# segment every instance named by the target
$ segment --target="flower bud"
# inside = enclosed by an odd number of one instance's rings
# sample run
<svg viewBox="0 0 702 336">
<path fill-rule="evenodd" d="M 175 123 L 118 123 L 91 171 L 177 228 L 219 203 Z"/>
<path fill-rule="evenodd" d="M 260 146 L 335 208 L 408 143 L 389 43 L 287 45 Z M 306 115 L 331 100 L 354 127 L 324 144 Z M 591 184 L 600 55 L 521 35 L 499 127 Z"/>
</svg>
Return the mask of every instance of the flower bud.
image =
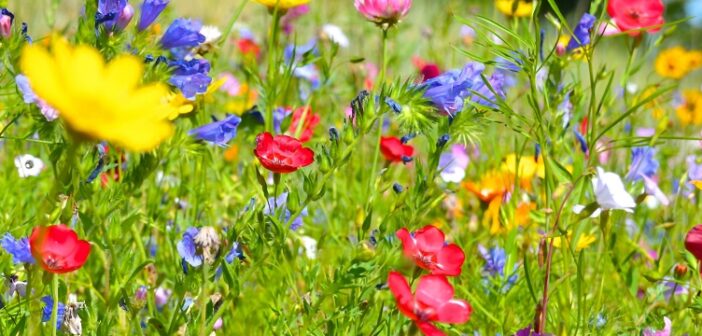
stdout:
<svg viewBox="0 0 702 336">
<path fill-rule="evenodd" d="M 118 30 L 124 30 L 128 24 L 129 24 L 133 17 L 135 12 L 133 6 L 127 3 L 120 14 L 119 15 L 117 19 L 116 25 Z"/>
<path fill-rule="evenodd" d="M 684 264 L 679 263 L 675 265 L 674 271 L 674 275 L 676 279 L 681 279 L 685 277 L 688 271 L 688 267 Z"/>
<path fill-rule="evenodd" d="M 12 30 L 12 26 L 14 19 L 14 15 L 8 10 L 3 7 L 0 11 L 0 36 L 3 38 L 10 38 Z"/>
</svg>

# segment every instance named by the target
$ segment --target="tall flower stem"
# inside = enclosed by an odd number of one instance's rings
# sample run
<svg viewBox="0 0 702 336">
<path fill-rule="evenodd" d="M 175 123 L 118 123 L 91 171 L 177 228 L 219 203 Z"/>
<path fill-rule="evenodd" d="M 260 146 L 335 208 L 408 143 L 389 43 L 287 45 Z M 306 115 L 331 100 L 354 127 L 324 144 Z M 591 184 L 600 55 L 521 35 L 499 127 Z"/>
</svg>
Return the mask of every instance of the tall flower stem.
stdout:
<svg viewBox="0 0 702 336">
<path fill-rule="evenodd" d="M 265 131 L 273 133 L 273 112 L 277 94 L 274 89 L 273 86 L 276 81 L 277 73 L 277 50 L 280 21 L 282 14 L 278 8 L 271 9 L 273 18 L 271 21 L 271 25 L 269 29 L 268 58 L 266 82 L 267 82 L 267 93 L 266 91 L 267 99 L 265 120 Z"/>
<path fill-rule="evenodd" d="M 58 316 L 59 290 L 58 292 L 59 282 L 59 276 L 55 273 L 52 277 L 52 293 L 53 303 L 52 307 L 50 327 L 52 331 L 52 336 L 55 336 L 57 333 L 57 328 L 56 328 Z"/>
<path fill-rule="evenodd" d="M 382 91 L 382 86 L 385 80 L 387 65 L 387 43 L 388 27 L 382 27 L 382 36 L 381 59 L 381 68 L 379 76 L 374 86 L 376 88 L 380 87 Z M 371 175 L 369 179 L 369 190 L 374 190 L 374 180 L 373 176 L 375 175 L 378 166 L 380 151 L 380 144 L 382 133 L 383 126 L 383 122 L 381 118 L 377 118 L 378 120 L 378 127 L 377 134 L 375 142 L 375 151 L 373 161 L 372 169 L 370 172 Z M 376 109 L 380 112 L 380 107 Z"/>
<path fill-rule="evenodd" d="M 201 265 L 202 273 L 202 297 L 200 301 L 200 327 L 198 335 L 203 336 L 207 335 L 206 331 L 207 323 L 207 305 L 209 297 L 208 288 L 208 278 L 209 276 L 208 271 L 209 265 L 205 260 Z"/>
</svg>

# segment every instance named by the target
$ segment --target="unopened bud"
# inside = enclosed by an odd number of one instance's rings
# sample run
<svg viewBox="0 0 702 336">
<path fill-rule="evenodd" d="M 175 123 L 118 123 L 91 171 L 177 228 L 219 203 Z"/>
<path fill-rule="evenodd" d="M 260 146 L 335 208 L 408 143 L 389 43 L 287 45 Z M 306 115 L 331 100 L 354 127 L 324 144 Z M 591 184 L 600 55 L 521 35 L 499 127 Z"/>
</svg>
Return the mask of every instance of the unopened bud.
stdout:
<svg viewBox="0 0 702 336">
<path fill-rule="evenodd" d="M 676 279 L 681 279 L 685 277 L 688 271 L 688 267 L 684 264 L 678 263 L 677 265 L 676 263 L 674 270 L 674 274 Z"/>
</svg>

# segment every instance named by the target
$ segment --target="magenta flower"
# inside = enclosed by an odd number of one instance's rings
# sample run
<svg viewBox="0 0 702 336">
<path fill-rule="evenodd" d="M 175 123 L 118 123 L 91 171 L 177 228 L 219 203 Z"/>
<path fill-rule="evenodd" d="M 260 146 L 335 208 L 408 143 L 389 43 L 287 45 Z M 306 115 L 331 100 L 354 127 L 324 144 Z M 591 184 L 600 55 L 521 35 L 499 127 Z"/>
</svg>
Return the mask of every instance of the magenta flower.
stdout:
<svg viewBox="0 0 702 336">
<path fill-rule="evenodd" d="M 406 16 L 412 4 L 412 0 L 355 0 L 354 2 L 357 10 L 369 20 L 379 24 L 384 24 L 393 25 L 405 16 Z"/>
</svg>

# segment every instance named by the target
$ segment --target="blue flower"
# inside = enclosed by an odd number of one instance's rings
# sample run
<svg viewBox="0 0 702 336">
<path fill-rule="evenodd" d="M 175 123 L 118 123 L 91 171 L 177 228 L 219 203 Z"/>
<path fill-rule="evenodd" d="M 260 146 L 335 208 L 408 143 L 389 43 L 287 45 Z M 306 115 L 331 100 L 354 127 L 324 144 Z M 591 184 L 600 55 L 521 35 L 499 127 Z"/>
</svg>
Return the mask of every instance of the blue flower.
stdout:
<svg viewBox="0 0 702 336">
<path fill-rule="evenodd" d="M 471 89 L 476 92 L 472 100 L 474 102 L 480 105 L 493 108 L 497 108 L 496 102 L 498 96 L 503 99 L 505 98 L 505 88 L 511 85 L 514 85 L 512 76 L 506 74 L 505 71 L 496 71 L 488 80 L 489 87 L 481 79 L 480 83 L 475 88 Z"/>
<path fill-rule="evenodd" d="M 0 246 L 8 252 L 12 257 L 14 264 L 26 263 L 31 264 L 36 263 L 31 253 L 28 239 L 25 237 L 19 239 L 15 239 L 11 234 L 7 233 L 0 239 Z"/>
<path fill-rule="evenodd" d="M 479 244 L 478 248 L 481 256 L 486 262 L 483 268 L 483 272 L 484 276 L 489 277 L 505 277 L 506 255 L 505 250 L 498 246 L 488 249 Z M 507 279 L 501 290 L 505 292 L 515 284 L 519 275 L 516 271 L 519 266 L 515 264 L 514 269 Z"/>
<path fill-rule="evenodd" d="M 628 181 L 636 181 L 641 180 L 644 176 L 649 178 L 656 174 L 659 164 L 655 158 L 656 150 L 648 145 L 644 147 L 638 147 L 632 148 L 632 160 L 629 172 L 626 177 Z"/>
<path fill-rule="evenodd" d="M 317 43 L 316 39 L 310 39 L 306 44 L 300 45 L 288 44 L 284 50 L 284 57 L 286 64 L 294 64 L 302 60 L 303 56 L 308 53 L 311 53 L 318 56 Z"/>
<path fill-rule="evenodd" d="M 451 70 L 444 73 L 421 84 L 426 90 L 423 96 L 430 100 L 436 108 L 442 112 L 450 115 L 454 115 L 463 109 L 464 100 L 471 95 L 471 90 L 484 86 L 481 75 L 485 68 L 483 64 L 471 62 L 465 65 L 462 70 Z"/>
<path fill-rule="evenodd" d="M 282 216 L 281 220 L 285 222 L 289 221 L 292 214 L 290 210 L 286 207 L 288 194 L 287 192 L 283 192 L 277 197 L 270 197 L 264 207 L 263 212 L 264 215 L 271 215 L 275 213 L 277 209 L 282 209 Z M 296 217 L 291 223 L 290 228 L 293 232 L 297 230 L 303 225 L 303 217 L 309 215 L 306 208 L 301 211 L 300 216 Z"/>
<path fill-rule="evenodd" d="M 592 14 L 585 13 L 581 18 L 578 24 L 574 29 L 573 34 L 565 50 L 569 51 L 590 44 L 590 32 L 594 26 L 596 19 Z"/>
<path fill-rule="evenodd" d="M 179 254 L 183 260 L 195 268 L 203 264 L 203 256 L 198 253 L 197 248 L 195 241 L 195 238 L 199 232 L 198 228 L 190 227 L 183 233 L 182 240 L 177 243 L 177 250 Z"/>
<path fill-rule="evenodd" d="M 41 298 L 41 300 L 44 304 L 42 312 L 42 322 L 47 322 L 51 320 L 52 313 L 54 300 L 51 296 L 48 295 Z M 62 324 L 65 312 L 65 305 L 59 302 L 58 305 L 57 314 L 56 329 L 60 329 Z"/>
<path fill-rule="evenodd" d="M 168 49 L 182 47 L 195 47 L 204 42 L 206 37 L 199 32 L 202 27 L 201 21 L 182 18 L 178 18 L 170 25 L 160 40 L 160 44 L 163 49 Z"/>
<path fill-rule="evenodd" d="M 139 21 L 137 27 L 139 31 L 142 31 L 149 27 L 157 18 L 169 3 L 170 0 L 145 0 L 141 6 L 141 13 Z"/>
<path fill-rule="evenodd" d="M 212 79 L 208 74 L 210 70 L 210 63 L 204 59 L 193 59 L 188 61 L 180 60 L 171 62 L 169 65 L 175 69 L 172 75 L 169 79 L 170 84 L 178 88 L 187 99 L 194 99 L 197 94 L 201 94 L 206 92 L 212 80 Z"/>
<path fill-rule="evenodd" d="M 240 246 L 238 242 L 233 242 L 232 247 L 225 257 L 225 261 L 229 264 L 230 264 L 236 259 L 243 260 L 244 256 Z"/>
<path fill-rule="evenodd" d="M 96 16 L 96 25 L 101 24 L 108 30 L 113 30 L 118 22 L 121 15 L 127 5 L 127 0 L 98 0 L 98 6 Z"/>
<path fill-rule="evenodd" d="M 281 127 L 282 123 L 288 114 L 290 114 L 290 110 L 282 107 L 279 107 L 273 110 L 273 122 L 274 128 L 276 131 L 276 133 L 281 133 Z"/>
<path fill-rule="evenodd" d="M 237 134 L 237 128 L 241 121 L 241 118 L 235 115 L 230 115 L 219 121 L 213 117 L 214 122 L 194 129 L 189 131 L 189 135 L 193 136 L 197 139 L 206 141 L 221 147 L 225 147 Z"/>
<path fill-rule="evenodd" d="M 589 154 L 589 150 L 587 142 L 584 136 L 576 129 L 574 129 L 574 134 L 581 150 L 581 151 L 587 155 Z"/>
</svg>

